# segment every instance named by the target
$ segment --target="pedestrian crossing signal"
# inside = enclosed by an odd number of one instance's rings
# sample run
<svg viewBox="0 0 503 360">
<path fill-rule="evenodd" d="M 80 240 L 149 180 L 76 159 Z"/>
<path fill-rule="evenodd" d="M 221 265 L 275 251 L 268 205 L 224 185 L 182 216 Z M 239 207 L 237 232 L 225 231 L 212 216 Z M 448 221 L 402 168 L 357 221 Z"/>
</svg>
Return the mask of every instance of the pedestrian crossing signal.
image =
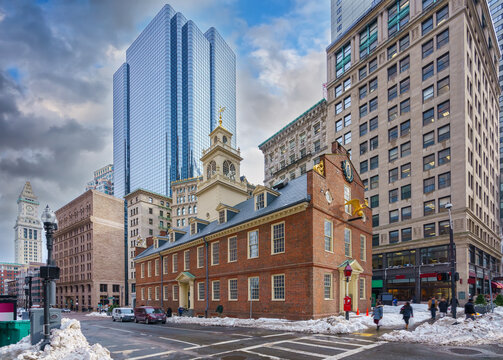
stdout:
<svg viewBox="0 0 503 360">
<path fill-rule="evenodd" d="M 449 274 L 447 273 L 437 273 L 437 281 L 449 281 Z"/>
</svg>

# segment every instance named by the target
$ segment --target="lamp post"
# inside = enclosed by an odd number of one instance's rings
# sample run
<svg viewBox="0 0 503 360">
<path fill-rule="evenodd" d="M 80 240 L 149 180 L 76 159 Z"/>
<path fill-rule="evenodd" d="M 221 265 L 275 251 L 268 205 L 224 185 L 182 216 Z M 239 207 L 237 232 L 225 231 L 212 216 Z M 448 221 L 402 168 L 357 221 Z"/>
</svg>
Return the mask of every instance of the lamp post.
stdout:
<svg viewBox="0 0 503 360">
<path fill-rule="evenodd" d="M 349 283 L 351 276 L 352 272 L 352 268 L 351 267 L 348 263 L 344 270 L 344 274 L 346 278 L 346 298 L 350 297 L 349 296 Z M 346 320 L 349 320 L 349 310 L 345 309 L 345 316 Z M 346 304 L 343 305 L 346 307 Z"/>
<path fill-rule="evenodd" d="M 450 246 L 449 253 L 450 261 L 451 283 L 451 310 L 453 318 L 456 319 L 457 317 L 457 309 L 456 286 L 456 274 L 455 255 L 453 233 L 453 226 L 451 213 L 451 209 L 453 205 L 451 203 L 447 203 L 444 207 L 448 210 L 449 216 L 449 228 Z"/>
<path fill-rule="evenodd" d="M 50 342 L 49 338 L 50 336 L 50 302 L 51 284 L 53 280 L 59 279 L 59 268 L 55 266 L 52 258 L 53 242 L 53 237 L 54 233 L 58 228 L 58 222 L 55 214 L 47 205 L 42 214 L 41 219 L 43 223 L 46 237 L 46 242 L 48 254 L 47 261 L 47 266 L 40 266 L 40 277 L 43 278 L 44 290 L 44 321 L 43 332 L 44 338 L 41 345 L 42 351 Z"/>
<path fill-rule="evenodd" d="M 28 289 L 27 304 L 27 310 L 31 308 L 32 306 L 32 280 L 33 276 L 29 275 L 25 277 L 25 285 Z"/>
</svg>

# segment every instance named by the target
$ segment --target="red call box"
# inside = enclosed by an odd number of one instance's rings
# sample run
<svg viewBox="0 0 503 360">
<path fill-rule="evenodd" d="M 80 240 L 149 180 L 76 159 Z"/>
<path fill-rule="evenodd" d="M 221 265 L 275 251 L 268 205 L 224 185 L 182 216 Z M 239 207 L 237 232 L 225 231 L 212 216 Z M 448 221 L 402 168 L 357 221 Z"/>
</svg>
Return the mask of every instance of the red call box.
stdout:
<svg viewBox="0 0 503 360">
<path fill-rule="evenodd" d="M 351 297 L 347 296 L 344 299 L 344 311 L 351 311 L 352 306 L 352 302 Z"/>
</svg>

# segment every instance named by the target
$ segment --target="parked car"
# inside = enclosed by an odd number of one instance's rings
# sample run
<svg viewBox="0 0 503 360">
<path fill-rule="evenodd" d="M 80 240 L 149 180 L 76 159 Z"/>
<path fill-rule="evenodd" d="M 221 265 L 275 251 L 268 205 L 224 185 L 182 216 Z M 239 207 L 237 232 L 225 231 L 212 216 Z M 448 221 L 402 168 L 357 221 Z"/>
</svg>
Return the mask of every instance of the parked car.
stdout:
<svg viewBox="0 0 503 360">
<path fill-rule="evenodd" d="M 133 321 L 135 318 L 134 313 L 132 308 L 114 308 L 112 311 L 112 320 L 115 321 L 122 321 L 120 322 L 127 321 Z"/>
<path fill-rule="evenodd" d="M 157 308 L 150 306 L 141 306 L 143 307 L 138 307 L 134 309 L 134 317 L 136 323 L 143 321 L 147 324 L 159 322 L 166 323 L 166 316 L 163 310 L 159 308 Z"/>
<path fill-rule="evenodd" d="M 67 308 L 63 308 L 62 311 L 62 313 L 70 313 L 71 311 L 71 310 Z"/>
</svg>

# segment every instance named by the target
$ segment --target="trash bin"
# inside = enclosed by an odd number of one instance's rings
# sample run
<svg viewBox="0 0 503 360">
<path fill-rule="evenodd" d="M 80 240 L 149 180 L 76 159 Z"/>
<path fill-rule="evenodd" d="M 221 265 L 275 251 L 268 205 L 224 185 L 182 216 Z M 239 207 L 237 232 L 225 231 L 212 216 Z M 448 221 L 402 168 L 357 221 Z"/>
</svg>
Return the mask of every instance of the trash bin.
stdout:
<svg viewBox="0 0 503 360">
<path fill-rule="evenodd" d="M 16 343 L 26 336 L 30 334 L 30 320 L 19 320 L 17 321 L 0 321 L 0 347 Z"/>
</svg>

